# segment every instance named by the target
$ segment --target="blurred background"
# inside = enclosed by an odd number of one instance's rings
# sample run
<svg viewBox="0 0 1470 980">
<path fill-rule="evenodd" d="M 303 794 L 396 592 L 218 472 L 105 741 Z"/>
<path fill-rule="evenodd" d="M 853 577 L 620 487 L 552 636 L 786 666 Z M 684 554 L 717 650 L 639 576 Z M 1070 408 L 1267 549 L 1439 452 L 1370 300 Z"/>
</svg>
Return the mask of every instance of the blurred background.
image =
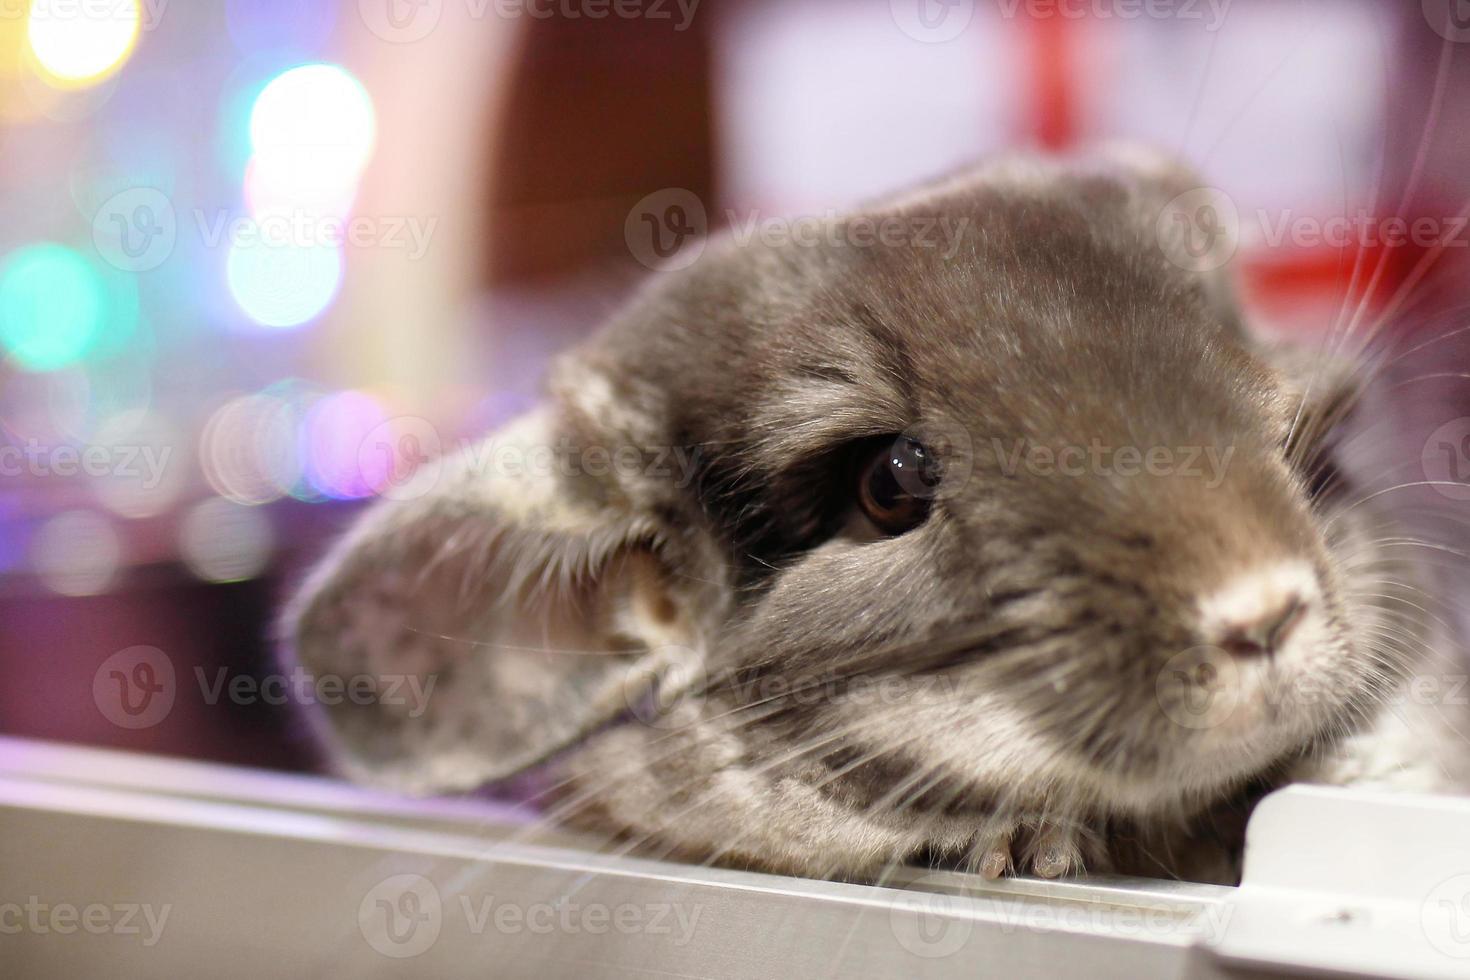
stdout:
<svg viewBox="0 0 1470 980">
<path fill-rule="evenodd" d="M 1300 337 L 1323 337 L 1344 321 L 1383 322 L 1396 341 L 1445 336 L 1404 361 L 1464 372 L 1469 348 L 1450 332 L 1465 308 L 1470 180 L 1469 19 L 1454 1 L 1143 0 L 0 0 L 0 732 L 284 768 L 316 765 L 273 651 L 273 612 L 294 579 L 357 509 L 421 460 L 503 421 L 535 400 L 545 360 L 595 326 L 639 280 L 668 266 L 665 239 L 842 208 L 1007 148 L 1066 150 L 1111 138 L 1143 141 L 1187 159 L 1235 205 L 1244 289 L 1260 320 Z M 1465 414 L 1462 383 L 1418 383 L 1402 396 L 1425 432 Z M 1437 234 L 1387 241 L 1385 218 L 1432 220 Z M 1470 423 L 1444 463 L 1470 480 Z M 1425 437 L 1406 429 L 1416 466 Z"/>
</svg>

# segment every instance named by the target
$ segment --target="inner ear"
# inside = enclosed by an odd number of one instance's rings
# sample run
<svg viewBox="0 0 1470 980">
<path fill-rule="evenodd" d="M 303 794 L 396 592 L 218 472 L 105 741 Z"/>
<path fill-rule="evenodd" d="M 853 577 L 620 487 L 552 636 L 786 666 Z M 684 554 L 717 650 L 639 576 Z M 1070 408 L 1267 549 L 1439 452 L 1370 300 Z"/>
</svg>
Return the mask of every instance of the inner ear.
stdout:
<svg viewBox="0 0 1470 980">
<path fill-rule="evenodd" d="M 1293 458 L 1312 451 L 1317 446 L 1326 442 L 1350 416 L 1358 404 L 1361 395 L 1360 366 L 1354 361 L 1331 353 L 1283 343 L 1272 343 L 1262 346 L 1263 356 L 1277 374 L 1283 395 L 1289 428 L 1286 450 Z"/>
<path fill-rule="evenodd" d="M 476 463 L 490 458 L 503 458 L 506 445 L 525 449 L 557 445 L 548 417 L 535 415 L 492 438 L 500 456 L 476 446 L 445 466 L 442 477 L 428 493 L 410 500 L 380 501 L 322 564 L 287 611 L 286 631 L 292 652 L 320 688 L 329 677 L 335 689 L 355 679 L 368 696 L 318 699 L 314 716 L 337 765 L 355 779 L 415 792 L 466 789 L 524 770 L 634 707 L 657 679 L 698 677 L 704 639 L 692 611 L 694 603 L 661 546 L 657 524 L 651 518 L 608 502 L 614 495 L 588 493 L 558 467 L 487 471 Z"/>
<path fill-rule="evenodd" d="M 1362 390 L 1360 365 L 1346 358 L 1289 344 L 1275 343 L 1262 347 L 1263 356 L 1277 374 L 1283 397 L 1282 411 L 1286 426 L 1283 450 L 1289 462 L 1301 476 L 1312 500 L 1319 503 L 1342 493 L 1347 489 L 1337 464 L 1341 433 L 1359 402 Z"/>
</svg>

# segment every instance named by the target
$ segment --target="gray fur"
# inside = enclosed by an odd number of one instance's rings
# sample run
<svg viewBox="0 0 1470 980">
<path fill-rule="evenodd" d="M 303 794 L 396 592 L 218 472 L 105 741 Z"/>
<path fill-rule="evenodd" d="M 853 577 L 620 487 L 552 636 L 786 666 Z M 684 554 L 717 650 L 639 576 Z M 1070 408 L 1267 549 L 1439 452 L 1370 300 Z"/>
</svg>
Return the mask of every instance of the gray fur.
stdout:
<svg viewBox="0 0 1470 980">
<path fill-rule="evenodd" d="M 1154 159 L 1106 154 L 1080 161 L 1005 159 L 862 213 L 969 219 L 955 255 L 921 247 L 712 245 L 693 268 L 654 280 L 603 332 L 559 362 L 536 432 L 575 460 L 590 447 L 689 452 L 698 465 L 692 483 L 655 472 L 513 480 L 465 471 L 410 503 L 382 503 L 329 559 L 287 615 L 293 650 L 316 673 L 403 670 L 442 674 L 431 709 L 415 722 L 373 705 L 329 714 L 324 735 L 352 775 L 418 791 L 472 786 L 556 757 L 560 817 L 656 852 L 818 876 L 874 877 L 892 863 L 919 858 L 1057 875 L 1086 865 L 1228 879 L 1239 840 L 1236 816 L 1283 779 L 1396 779 L 1427 789 L 1451 782 L 1423 747 L 1386 752 L 1381 704 L 1417 666 L 1431 626 L 1410 612 L 1408 573 L 1375 550 L 1378 514 L 1354 502 L 1351 483 L 1309 500 L 1309 462 L 1352 401 L 1355 374 L 1323 359 L 1264 346 L 1246 334 L 1224 274 L 1188 272 L 1167 261 L 1153 236 L 1160 210 L 1194 178 Z M 1158 678 L 1178 654 L 1204 644 L 1197 603 L 1235 578 L 1277 561 L 1309 567 L 1323 591 L 1312 648 L 1275 670 L 1275 682 L 1311 675 L 1331 694 L 1247 707 L 1249 725 L 1181 726 Z M 942 445 L 946 475 L 928 522 L 886 540 L 853 518 L 845 446 L 907 430 Z M 1197 448 L 1228 460 L 1212 486 L 1188 475 L 1043 474 L 1007 465 L 1005 445 Z M 656 692 L 668 710 L 650 723 L 644 702 Z M 506 638 L 548 636 L 535 652 Z"/>
</svg>

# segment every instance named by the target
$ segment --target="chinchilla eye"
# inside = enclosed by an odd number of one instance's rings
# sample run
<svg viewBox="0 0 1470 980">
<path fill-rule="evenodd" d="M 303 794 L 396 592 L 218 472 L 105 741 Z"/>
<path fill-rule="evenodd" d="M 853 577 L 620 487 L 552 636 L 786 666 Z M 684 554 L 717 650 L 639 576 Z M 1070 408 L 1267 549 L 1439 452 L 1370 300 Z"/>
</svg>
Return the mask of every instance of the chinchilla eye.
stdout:
<svg viewBox="0 0 1470 980">
<path fill-rule="evenodd" d="M 939 481 L 937 461 L 923 444 L 906 437 L 901 437 L 876 452 L 863 468 L 859 477 L 858 500 L 863 513 L 883 532 L 890 535 L 899 535 L 915 528 L 928 517 Z"/>
</svg>

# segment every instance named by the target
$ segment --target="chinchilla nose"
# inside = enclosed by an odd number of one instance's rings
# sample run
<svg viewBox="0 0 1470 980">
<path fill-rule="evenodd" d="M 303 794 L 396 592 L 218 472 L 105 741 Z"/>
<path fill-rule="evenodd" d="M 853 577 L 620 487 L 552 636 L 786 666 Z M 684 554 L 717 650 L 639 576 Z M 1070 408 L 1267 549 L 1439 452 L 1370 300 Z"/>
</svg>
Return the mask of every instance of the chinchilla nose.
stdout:
<svg viewBox="0 0 1470 980">
<path fill-rule="evenodd" d="M 1286 563 L 1243 575 L 1201 602 L 1201 631 L 1206 641 L 1241 659 L 1274 656 L 1284 649 L 1302 624 L 1321 602 L 1318 578 L 1307 563 Z"/>
</svg>

